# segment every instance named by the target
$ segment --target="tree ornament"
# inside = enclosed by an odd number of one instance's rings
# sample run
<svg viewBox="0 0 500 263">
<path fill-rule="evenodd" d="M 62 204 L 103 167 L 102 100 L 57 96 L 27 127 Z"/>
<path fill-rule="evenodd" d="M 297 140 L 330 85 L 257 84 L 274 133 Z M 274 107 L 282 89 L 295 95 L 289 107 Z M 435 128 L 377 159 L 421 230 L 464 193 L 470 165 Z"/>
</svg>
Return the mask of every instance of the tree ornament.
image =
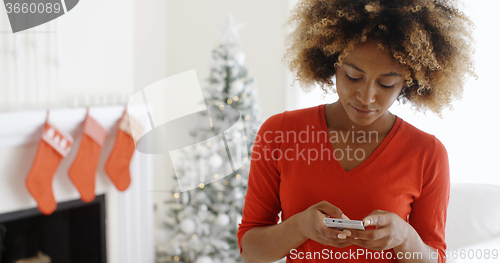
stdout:
<svg viewBox="0 0 500 263">
<path fill-rule="evenodd" d="M 227 18 L 226 22 L 223 24 L 219 24 L 219 25 L 223 30 L 223 32 L 221 38 L 220 37 L 221 42 L 226 43 L 238 43 L 240 40 L 237 32 L 240 28 L 244 26 L 244 24 L 235 24 L 234 21 L 232 13 L 230 13 Z"/>
<path fill-rule="evenodd" d="M 211 258 L 207 256 L 203 256 L 198 258 L 195 260 L 195 263 L 213 263 L 213 262 L 212 258 Z"/>
<path fill-rule="evenodd" d="M 238 226 L 241 222 L 242 220 L 242 215 L 240 214 L 239 213 L 236 217 L 236 222 Z"/>
<path fill-rule="evenodd" d="M 220 226 L 227 226 L 230 222 L 230 218 L 227 214 L 223 213 L 222 213 L 218 215 L 216 219 L 216 223 Z"/>
<path fill-rule="evenodd" d="M 157 229 L 155 233 L 155 239 L 157 244 L 166 244 L 168 241 L 169 236 L 169 232 L 167 230 L 163 229 Z"/>
<path fill-rule="evenodd" d="M 235 187 L 235 188 L 233 192 L 233 196 L 235 199 L 239 199 L 243 198 L 243 194 L 239 187 Z"/>
<path fill-rule="evenodd" d="M 172 244 L 170 247 L 170 254 L 175 256 L 176 255 L 180 255 L 182 252 L 182 250 L 180 246 L 178 245 L 180 244 Z"/>
<path fill-rule="evenodd" d="M 185 191 L 181 193 L 181 202 L 183 205 L 187 205 L 189 202 L 189 194 Z"/>
<path fill-rule="evenodd" d="M 220 167 L 223 163 L 223 159 L 217 154 L 213 154 L 209 159 L 209 163 L 211 167 L 215 169 Z"/>
<path fill-rule="evenodd" d="M 245 86 L 243 82 L 239 79 L 238 79 L 234 81 L 233 81 L 231 85 L 231 94 L 232 94 L 236 95 L 241 93 L 243 90 Z"/>
<path fill-rule="evenodd" d="M 245 57 L 245 54 L 241 51 L 240 51 L 236 53 L 235 57 L 235 61 L 236 61 L 238 65 L 244 65 L 246 55 Z"/>
<path fill-rule="evenodd" d="M 205 192 L 201 191 L 198 191 L 196 195 L 196 201 L 199 202 L 205 202 L 207 199 L 208 198 Z"/>
<path fill-rule="evenodd" d="M 180 226 L 181 231 L 185 233 L 186 234 L 190 235 L 191 234 L 195 231 L 196 225 L 193 219 L 189 218 L 186 218 L 181 221 Z"/>
</svg>

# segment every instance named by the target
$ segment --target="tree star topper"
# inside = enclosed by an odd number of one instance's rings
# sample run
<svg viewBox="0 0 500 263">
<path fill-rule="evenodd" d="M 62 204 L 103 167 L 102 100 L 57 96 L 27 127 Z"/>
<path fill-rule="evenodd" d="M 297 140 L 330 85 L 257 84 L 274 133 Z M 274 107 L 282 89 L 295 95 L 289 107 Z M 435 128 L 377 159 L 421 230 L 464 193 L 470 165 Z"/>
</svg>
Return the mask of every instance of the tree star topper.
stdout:
<svg viewBox="0 0 500 263">
<path fill-rule="evenodd" d="M 236 43 L 240 41 L 237 31 L 243 27 L 244 25 L 243 23 L 235 24 L 234 21 L 232 13 L 229 13 L 229 14 L 225 23 L 217 25 L 223 30 L 220 40 L 223 43 Z"/>
</svg>

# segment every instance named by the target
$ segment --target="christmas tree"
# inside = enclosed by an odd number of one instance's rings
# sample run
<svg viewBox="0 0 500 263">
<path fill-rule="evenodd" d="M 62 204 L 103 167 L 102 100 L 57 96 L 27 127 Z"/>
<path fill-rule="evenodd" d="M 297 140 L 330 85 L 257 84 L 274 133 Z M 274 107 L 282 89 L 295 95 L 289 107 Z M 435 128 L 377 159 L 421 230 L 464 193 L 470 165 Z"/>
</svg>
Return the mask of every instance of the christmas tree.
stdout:
<svg viewBox="0 0 500 263">
<path fill-rule="evenodd" d="M 220 41 L 215 44 L 209 64 L 210 74 L 203 92 L 206 105 L 210 112 L 211 122 L 235 124 L 234 117 L 224 113 L 230 108 L 236 109 L 239 113 L 237 117 L 243 120 L 236 123 L 235 128 L 226 131 L 226 144 L 207 141 L 203 147 L 197 144 L 197 151 L 186 151 L 186 161 L 175 169 L 177 185 L 172 187 L 172 199 L 166 202 L 161 228 L 157 230 L 156 262 L 232 263 L 243 262 L 240 257 L 236 234 L 241 217 L 248 180 L 250 154 L 256 134 L 261 123 L 258 117 L 259 111 L 254 83 L 245 66 L 245 54 L 240 50 L 237 31 L 242 25 L 235 25 L 230 14 L 227 21 L 222 25 L 223 33 Z M 228 166 L 224 161 L 230 151 L 238 156 L 248 156 L 238 160 L 232 160 L 236 164 L 244 164 L 237 167 L 222 169 L 223 165 Z M 213 131 L 200 129 L 191 132 L 192 139 L 207 138 Z M 180 191 L 183 187 L 192 190 Z M 194 170 L 193 167 L 202 167 Z"/>
</svg>

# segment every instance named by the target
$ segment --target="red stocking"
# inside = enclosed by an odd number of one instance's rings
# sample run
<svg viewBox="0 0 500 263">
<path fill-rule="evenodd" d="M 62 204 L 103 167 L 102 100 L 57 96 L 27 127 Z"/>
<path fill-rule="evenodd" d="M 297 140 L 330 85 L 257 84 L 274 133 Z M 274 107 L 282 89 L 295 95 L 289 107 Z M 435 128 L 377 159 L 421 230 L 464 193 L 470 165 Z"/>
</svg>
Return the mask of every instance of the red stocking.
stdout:
<svg viewBox="0 0 500 263">
<path fill-rule="evenodd" d="M 93 118 L 89 114 L 87 109 L 87 114 L 84 122 L 84 126 L 82 138 L 77 155 L 68 173 L 70 178 L 75 186 L 78 190 L 81 196 L 81 200 L 85 202 L 90 202 L 94 200 L 95 196 L 95 176 L 97 168 L 100 152 L 105 140 L 106 132 L 104 128 Z"/>
<path fill-rule="evenodd" d="M 125 111 L 120 120 L 114 147 L 106 164 L 105 170 L 109 177 L 115 185 L 118 190 L 123 191 L 129 187 L 131 180 L 129 168 L 131 158 L 132 158 L 135 148 L 134 141 L 131 134 L 131 124 L 136 128 L 141 128 L 137 124 L 137 122 L 131 118 L 129 116 Z"/>
<path fill-rule="evenodd" d="M 67 154 L 70 150 L 73 141 L 72 137 L 63 133 L 47 122 L 44 125 L 44 129 L 32 167 L 26 179 L 26 185 L 30 193 L 38 203 L 38 208 L 44 215 L 50 215 L 56 210 L 57 204 L 54 197 L 52 187 L 52 182 L 55 172 L 61 161 Z"/>
</svg>

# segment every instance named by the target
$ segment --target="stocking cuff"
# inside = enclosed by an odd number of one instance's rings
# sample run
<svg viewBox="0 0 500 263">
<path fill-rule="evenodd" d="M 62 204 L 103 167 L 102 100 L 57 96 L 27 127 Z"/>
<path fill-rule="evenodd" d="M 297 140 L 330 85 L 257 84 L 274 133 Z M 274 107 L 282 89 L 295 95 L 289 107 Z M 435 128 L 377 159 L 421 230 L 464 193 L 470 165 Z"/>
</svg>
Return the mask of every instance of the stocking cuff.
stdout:
<svg viewBox="0 0 500 263">
<path fill-rule="evenodd" d="M 102 147 L 104 143 L 107 133 L 105 129 L 93 118 L 89 115 L 87 115 L 85 120 L 84 125 L 83 133 L 87 135 L 95 141 L 98 145 Z"/>
<path fill-rule="evenodd" d="M 55 127 L 50 123 L 46 122 L 44 126 L 44 130 L 42 136 L 42 140 L 46 141 L 52 147 L 64 157 L 70 152 L 71 146 L 73 142 L 73 138 L 69 135 L 63 132 Z"/>
<path fill-rule="evenodd" d="M 133 118 L 127 113 L 125 113 L 123 117 L 121 119 L 119 123 L 119 129 L 126 133 L 132 137 L 134 138 L 134 134 L 138 139 L 142 135 L 143 131 L 143 127 Z"/>
</svg>

